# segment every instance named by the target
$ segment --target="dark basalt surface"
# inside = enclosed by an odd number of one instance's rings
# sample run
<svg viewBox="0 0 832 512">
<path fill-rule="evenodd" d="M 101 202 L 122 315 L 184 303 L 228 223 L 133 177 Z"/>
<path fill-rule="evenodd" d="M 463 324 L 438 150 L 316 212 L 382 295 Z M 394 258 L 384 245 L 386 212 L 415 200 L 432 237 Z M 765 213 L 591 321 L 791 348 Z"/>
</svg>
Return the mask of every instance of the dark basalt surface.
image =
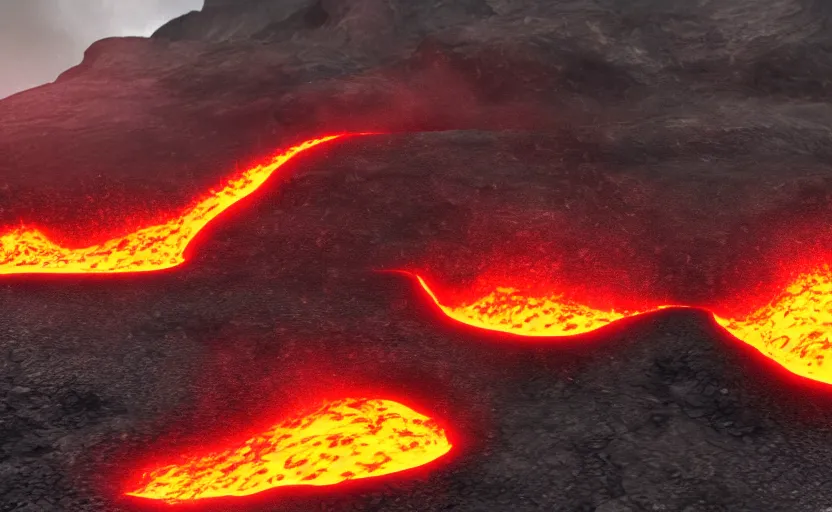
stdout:
<svg viewBox="0 0 832 512">
<path fill-rule="evenodd" d="M 445 285 L 462 286 L 487 271 L 529 281 L 553 281 L 583 300 L 701 304 L 730 310 L 776 292 L 785 275 L 830 255 L 832 210 L 829 8 L 825 2 L 760 0 L 708 2 L 629 1 L 215 2 L 164 27 L 151 39 L 110 39 L 92 45 L 83 63 L 53 83 L 0 101 L 0 224 L 4 231 L 25 222 L 45 227 L 54 236 L 76 244 L 164 218 L 240 167 L 310 135 L 348 130 L 389 132 L 337 142 L 300 157 L 253 196 L 222 216 L 194 245 L 190 262 L 176 270 L 127 276 L 17 276 L 0 278 L 0 511 L 136 511 L 148 508 L 122 498 L 123 483 L 144 463 L 264 425 L 311 400 L 361 392 L 401 397 L 446 422 L 460 439 L 457 452 L 431 472 L 313 490 L 281 490 L 244 502 L 208 503 L 198 510 L 297 511 L 321 510 L 428 511 L 823 511 L 832 506 L 832 391 L 792 378 L 717 328 L 703 310 L 667 310 L 575 339 L 521 341 L 453 326 L 434 312 L 405 277 L 371 272 L 383 268 L 418 268 Z"/>
</svg>

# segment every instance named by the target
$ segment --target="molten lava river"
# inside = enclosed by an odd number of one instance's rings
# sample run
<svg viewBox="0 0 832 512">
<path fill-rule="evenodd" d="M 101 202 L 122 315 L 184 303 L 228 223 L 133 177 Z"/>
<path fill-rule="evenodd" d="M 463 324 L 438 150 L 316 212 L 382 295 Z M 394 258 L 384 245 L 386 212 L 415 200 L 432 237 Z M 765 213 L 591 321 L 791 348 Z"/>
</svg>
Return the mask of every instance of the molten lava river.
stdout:
<svg viewBox="0 0 832 512">
<path fill-rule="evenodd" d="M 828 266 L 816 272 L 802 275 L 770 303 L 743 317 L 728 319 L 714 315 L 715 320 L 735 337 L 747 343 L 794 374 L 832 385 L 832 366 L 825 364 L 826 353 L 832 351 L 830 336 L 832 329 L 832 272 Z"/>
<path fill-rule="evenodd" d="M 832 366 L 825 365 L 825 356 L 832 348 L 829 334 L 832 329 L 832 272 L 826 267 L 818 272 L 804 275 L 788 287 L 782 294 L 767 305 L 742 318 L 727 319 L 714 314 L 715 320 L 738 339 L 752 346 L 793 374 L 832 385 Z M 561 337 L 587 333 L 622 319 L 673 306 L 661 306 L 645 311 L 604 311 L 566 300 L 559 293 L 541 296 L 525 294 L 512 287 L 494 287 L 490 293 L 453 305 L 446 305 L 421 276 L 414 276 L 426 295 L 449 319 L 474 327 L 529 337 Z"/>
<path fill-rule="evenodd" d="M 187 246 L 203 228 L 232 205 L 251 194 L 264 184 L 273 173 L 297 155 L 321 144 L 338 139 L 342 135 L 333 135 L 309 140 L 288 149 L 273 157 L 268 161 L 244 171 L 240 176 L 230 179 L 220 189 L 212 190 L 193 206 L 164 224 L 146 227 L 100 244 L 82 248 L 66 248 L 53 242 L 37 229 L 21 228 L 0 236 L 0 274 L 47 273 L 115 273 L 153 271 L 174 267 L 184 262 L 184 253 Z"/>
<path fill-rule="evenodd" d="M 252 495 L 277 487 L 303 485 L 326 486 L 350 480 L 381 476 L 422 466 L 447 454 L 452 447 L 443 430 L 435 421 L 393 401 L 374 399 L 346 399 L 326 404 L 306 416 L 287 420 L 265 432 L 226 450 L 186 457 L 184 462 L 152 469 L 142 475 L 139 483 L 127 495 L 172 503 L 209 498 Z"/>
<path fill-rule="evenodd" d="M 615 321 L 641 314 L 649 311 L 603 311 L 564 299 L 562 295 L 553 293 L 541 296 L 526 294 L 512 287 L 497 286 L 488 294 L 450 307 L 442 302 L 435 291 L 430 288 L 422 276 L 413 275 L 426 294 L 445 316 L 455 321 L 479 328 L 530 337 L 556 337 L 571 336 L 590 332 L 610 324 Z"/>
</svg>

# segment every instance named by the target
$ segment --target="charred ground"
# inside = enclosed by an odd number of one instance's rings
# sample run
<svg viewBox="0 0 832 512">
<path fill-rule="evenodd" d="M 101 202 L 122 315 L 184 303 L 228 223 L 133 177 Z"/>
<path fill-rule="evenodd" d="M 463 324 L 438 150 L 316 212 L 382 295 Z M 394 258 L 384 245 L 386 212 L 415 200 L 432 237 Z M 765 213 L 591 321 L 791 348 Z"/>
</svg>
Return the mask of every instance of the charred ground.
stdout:
<svg viewBox="0 0 832 512">
<path fill-rule="evenodd" d="M 153 275 L 6 278 L 0 287 L 0 394 L 0 511 L 128 511 L 139 505 L 119 499 L 121 484 L 141 462 L 269 422 L 284 411 L 331 393 L 366 390 L 407 397 L 452 427 L 460 438 L 459 454 L 427 476 L 298 494 L 282 491 L 246 504 L 246 510 L 309 510 L 818 511 L 831 506 L 832 392 L 792 380 L 721 333 L 704 313 L 669 310 L 569 342 L 519 342 L 454 328 L 425 306 L 407 279 L 368 272 L 380 268 L 424 268 L 447 283 L 463 283 L 496 265 L 530 279 L 557 278 L 579 294 L 731 306 L 776 288 L 782 267 L 811 263 L 832 248 L 829 85 L 832 33 L 823 1 L 637 2 L 336 2 L 215 2 L 162 28 L 153 39 L 109 39 L 91 47 L 83 63 L 52 84 L 0 101 L 0 226 L 34 222 L 68 241 L 82 241 L 176 211 L 239 166 L 310 135 L 347 130 L 398 132 L 343 141 L 303 157 L 200 237 L 187 266 Z"/>
</svg>

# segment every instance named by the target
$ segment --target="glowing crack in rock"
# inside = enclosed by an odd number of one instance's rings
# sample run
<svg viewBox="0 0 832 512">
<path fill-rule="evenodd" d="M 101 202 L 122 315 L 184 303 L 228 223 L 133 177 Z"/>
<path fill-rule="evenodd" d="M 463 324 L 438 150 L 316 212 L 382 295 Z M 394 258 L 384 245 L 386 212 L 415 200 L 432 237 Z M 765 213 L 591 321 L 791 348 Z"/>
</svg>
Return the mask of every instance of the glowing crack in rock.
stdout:
<svg viewBox="0 0 832 512">
<path fill-rule="evenodd" d="M 792 373 L 832 385 L 832 366 L 828 365 L 825 358 L 832 348 L 829 334 L 832 330 L 832 274 L 828 265 L 815 273 L 802 275 L 777 297 L 765 306 L 742 318 L 728 319 L 714 315 L 716 321 L 738 339 L 750 345 Z"/>
<path fill-rule="evenodd" d="M 306 416 L 287 420 L 269 430 L 227 450 L 188 458 L 188 462 L 158 468 L 143 474 L 138 485 L 126 495 L 174 503 L 209 498 L 251 495 L 282 486 L 308 485 L 321 486 L 337 484 L 349 480 L 376 477 L 422 466 L 447 454 L 452 447 L 443 430 L 435 421 L 396 402 L 378 399 L 345 399 L 326 404 Z"/>
<path fill-rule="evenodd" d="M 198 233 L 225 210 L 252 193 L 265 183 L 274 172 L 297 155 L 319 145 L 342 137 L 342 135 L 332 135 L 305 141 L 274 156 L 268 161 L 247 170 L 237 177 L 230 179 L 219 189 L 212 190 L 193 206 L 164 224 L 146 227 L 117 238 L 84 248 L 73 248 L 63 247 L 53 242 L 37 229 L 21 228 L 0 236 L 0 274 L 47 273 L 115 273 L 153 271 L 174 267 L 183 263 L 185 249 Z"/>
<path fill-rule="evenodd" d="M 446 316 L 454 320 L 474 327 L 524 336 L 553 337 L 569 336 L 587 333 L 607 325 L 615 321 L 641 314 L 641 312 L 611 311 L 601 311 L 577 303 L 564 300 L 562 295 L 528 296 L 511 287 L 496 287 L 491 293 L 459 305 L 449 306 L 442 303 L 435 293 L 420 276 L 414 275 L 425 292 Z"/>
</svg>

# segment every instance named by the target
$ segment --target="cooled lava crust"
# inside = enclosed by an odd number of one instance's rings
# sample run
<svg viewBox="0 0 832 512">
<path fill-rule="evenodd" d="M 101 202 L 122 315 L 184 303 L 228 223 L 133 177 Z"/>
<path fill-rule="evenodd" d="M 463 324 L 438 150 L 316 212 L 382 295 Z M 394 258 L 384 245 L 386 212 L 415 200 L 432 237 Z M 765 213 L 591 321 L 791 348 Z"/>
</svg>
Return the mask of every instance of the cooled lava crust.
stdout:
<svg viewBox="0 0 832 512">
<path fill-rule="evenodd" d="M 685 304 L 732 316 L 765 306 L 802 273 L 830 261 L 832 209 L 829 85 L 815 78 L 829 71 L 826 3 L 725 1 L 721 6 L 640 2 L 469 2 L 436 9 L 427 2 L 397 2 L 391 11 L 366 3 L 290 2 L 297 11 L 277 20 L 257 2 L 218 6 L 168 26 L 154 39 L 97 42 L 83 63 L 56 83 L 0 101 L 0 233 L 32 225 L 61 246 L 89 247 L 134 227 L 162 224 L 225 179 L 284 148 L 322 134 L 361 130 L 386 133 L 323 145 L 293 161 L 195 237 L 177 265 L 160 271 L 111 275 L 4 275 L 0 281 L 0 510 L 139 511 L 148 504 L 123 495 L 137 470 L 268 430 L 288 414 L 316 403 L 358 396 L 380 396 L 442 421 L 455 447 L 446 457 L 415 471 L 330 486 L 289 488 L 192 506 L 199 511 L 417 510 L 700 511 L 819 511 L 832 505 L 832 394 L 826 386 L 795 377 L 730 336 L 702 309 L 654 311 L 567 339 L 537 339 L 532 343 L 448 321 L 410 278 L 375 270 L 407 269 L 450 292 L 474 290 L 481 278 L 517 287 L 554 286 L 599 309 L 642 311 L 645 306 Z M 252 29 L 231 39 L 234 26 Z"/>
</svg>

